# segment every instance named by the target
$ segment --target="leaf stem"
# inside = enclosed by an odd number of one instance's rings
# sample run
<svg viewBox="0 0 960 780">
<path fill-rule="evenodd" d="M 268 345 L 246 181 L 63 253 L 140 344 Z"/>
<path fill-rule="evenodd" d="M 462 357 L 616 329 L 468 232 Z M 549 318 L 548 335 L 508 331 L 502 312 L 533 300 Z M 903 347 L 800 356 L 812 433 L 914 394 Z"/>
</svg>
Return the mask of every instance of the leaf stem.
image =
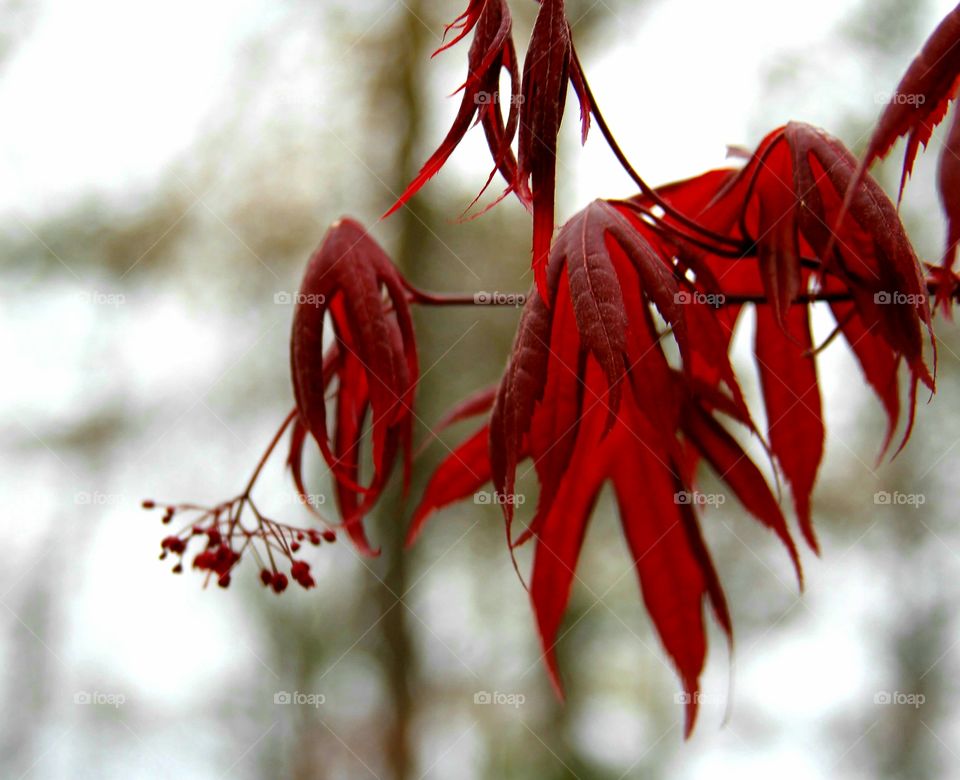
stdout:
<svg viewBox="0 0 960 780">
<path fill-rule="evenodd" d="M 296 417 L 298 412 L 296 407 L 290 411 L 273 437 L 265 451 L 261 457 L 244 490 L 239 498 L 244 499 L 249 499 L 252 490 L 264 466 L 287 428 Z"/>
<path fill-rule="evenodd" d="M 527 296 L 522 293 L 491 293 L 487 292 L 443 294 L 423 291 L 413 287 L 407 283 L 411 303 L 430 306 L 508 306 L 515 307 L 525 302 Z M 705 295 L 711 295 L 716 299 L 718 308 L 726 305 L 763 304 L 769 303 L 765 293 L 726 294 L 721 292 L 713 293 L 707 290 L 698 290 Z M 849 291 L 823 291 L 799 294 L 794 301 L 803 304 L 822 302 L 851 302 L 855 299 Z M 295 415 L 295 409 L 284 423 L 254 474 L 251 483 L 255 480 L 266 458 L 275 445 L 280 435 Z M 929 295 L 935 295 L 941 283 L 935 278 L 929 277 L 924 281 Z M 960 287 L 951 296 L 960 303 Z"/>
<path fill-rule="evenodd" d="M 469 305 L 492 306 L 510 306 L 515 307 L 524 303 L 527 298 L 527 293 L 508 293 L 479 291 L 474 293 L 455 293 L 449 294 L 424 291 L 412 286 L 409 282 L 405 282 L 411 303 L 432 306 L 464 306 Z"/>
</svg>

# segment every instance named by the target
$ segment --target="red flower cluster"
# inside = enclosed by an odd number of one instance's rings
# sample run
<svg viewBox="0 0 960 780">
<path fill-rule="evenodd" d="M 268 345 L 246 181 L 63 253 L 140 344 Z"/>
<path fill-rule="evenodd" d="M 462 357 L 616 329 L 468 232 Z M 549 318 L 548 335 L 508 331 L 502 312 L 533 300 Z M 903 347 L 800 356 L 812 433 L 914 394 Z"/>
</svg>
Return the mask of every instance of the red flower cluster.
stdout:
<svg viewBox="0 0 960 780">
<path fill-rule="evenodd" d="M 183 572 L 183 559 L 195 541 L 202 547 L 193 557 L 192 568 L 204 572 L 224 589 L 230 585 L 232 572 L 245 552 L 249 552 L 261 562 L 261 582 L 278 593 L 284 592 L 288 583 L 287 575 L 279 571 L 276 560 L 284 557 L 291 562 L 291 576 L 306 589 L 316 585 L 310 574 L 309 565 L 293 558 L 304 540 L 315 546 L 337 540 L 333 530 L 302 529 L 263 517 L 247 490 L 246 494 L 211 508 L 187 504 L 166 506 L 163 518 L 165 524 L 172 523 L 177 514 L 185 514 L 190 518 L 179 533 L 167 536 L 161 542 L 161 561 L 171 555 L 178 557 L 173 572 Z M 144 501 L 144 508 L 153 509 L 156 505 L 151 501 Z M 251 524 L 246 513 L 247 508 L 254 519 Z"/>
</svg>

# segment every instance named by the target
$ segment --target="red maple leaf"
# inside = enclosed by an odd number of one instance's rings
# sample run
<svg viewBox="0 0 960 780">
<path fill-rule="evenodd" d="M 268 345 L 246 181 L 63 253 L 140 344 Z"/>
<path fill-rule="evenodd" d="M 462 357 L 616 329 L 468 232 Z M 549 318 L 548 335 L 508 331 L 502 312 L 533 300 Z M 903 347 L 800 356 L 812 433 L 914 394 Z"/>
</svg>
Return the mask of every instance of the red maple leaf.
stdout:
<svg viewBox="0 0 960 780">
<path fill-rule="evenodd" d="M 887 103 L 872 134 L 862 161 L 851 183 L 841 214 L 845 212 L 867 169 L 878 159 L 885 157 L 900 137 L 907 137 L 898 197 L 902 198 L 905 186 L 921 146 L 926 147 L 936 127 L 944 118 L 951 102 L 955 100 L 960 82 L 960 5 L 946 15 L 924 44 L 920 52 L 910 64 Z M 960 240 L 960 120 L 955 116 L 943 145 L 939 166 L 938 189 L 948 224 L 946 247 L 942 266 L 949 271 L 954 266 Z M 948 315 L 953 299 L 954 288 L 940 285 L 937 289 L 937 300 Z"/>
<path fill-rule="evenodd" d="M 402 452 L 409 475 L 413 396 L 418 377 L 417 353 L 405 284 L 389 258 L 359 223 L 346 218 L 334 223 L 308 265 L 295 312 L 291 342 L 291 367 L 298 414 L 288 460 L 298 485 L 302 485 L 299 454 L 304 440 L 300 427 L 312 434 L 335 478 L 339 509 L 348 532 L 362 552 L 373 554 L 362 528 L 363 514 L 375 503 L 386 483 L 398 452 Z M 373 475 L 370 485 L 359 485 L 359 453 L 367 413 L 371 415 Z M 328 431 L 326 391 L 335 373 L 338 380 L 336 433 L 332 445 Z M 326 313 L 331 313 L 336 349 L 327 360 L 321 358 L 329 334 L 324 323 Z"/>
</svg>

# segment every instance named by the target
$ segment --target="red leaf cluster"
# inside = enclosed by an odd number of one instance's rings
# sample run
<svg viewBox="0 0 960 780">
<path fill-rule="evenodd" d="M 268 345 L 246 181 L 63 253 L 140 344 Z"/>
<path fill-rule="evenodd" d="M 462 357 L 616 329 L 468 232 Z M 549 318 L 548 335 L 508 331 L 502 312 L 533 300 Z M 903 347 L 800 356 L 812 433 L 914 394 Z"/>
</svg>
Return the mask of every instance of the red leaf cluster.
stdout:
<svg viewBox="0 0 960 780">
<path fill-rule="evenodd" d="M 261 566 L 261 582 L 279 594 L 287 588 L 289 577 L 278 569 L 277 557 L 290 561 L 290 577 L 307 590 L 316 584 L 308 563 L 295 557 L 305 542 L 317 546 L 335 541 L 337 535 L 308 492 L 303 479 L 303 451 L 309 437 L 316 441 L 332 479 L 342 526 L 362 554 L 377 555 L 367 540 L 362 518 L 381 495 L 399 457 L 404 460 L 405 484 L 409 481 L 414 392 L 420 374 L 410 308 L 410 290 L 386 254 L 358 222 L 344 217 L 333 224 L 309 262 L 296 302 L 291 339 L 291 371 L 296 406 L 275 435 L 242 494 L 209 508 L 190 504 L 168 505 L 162 521 L 169 524 L 179 511 L 193 517 L 181 531 L 162 540 L 162 556 L 179 556 L 173 571 L 182 572 L 182 559 L 192 541 L 205 536 L 208 544 L 194 557 L 193 566 L 214 576 L 223 588 L 230 584 L 230 574 L 246 551 L 254 555 Z M 292 427 L 287 463 L 302 502 L 326 527 L 322 530 L 294 526 L 266 517 L 250 495 L 260 472 L 288 427 Z M 365 485 L 361 475 L 363 441 L 369 434 L 372 475 Z M 156 502 L 146 501 L 144 508 L 156 508 Z M 333 396 L 332 410 L 328 410 L 328 394 Z M 332 435 L 328 414 L 333 411 Z"/>
<path fill-rule="evenodd" d="M 708 607 L 729 638 L 733 631 L 724 593 L 702 534 L 701 466 L 708 466 L 719 486 L 783 543 L 802 584 L 800 557 L 774 485 L 780 477 L 788 484 L 799 529 L 811 548 L 817 550 L 810 502 L 823 454 L 825 430 L 816 356 L 836 335 L 844 339 L 888 415 L 885 454 L 907 408 L 901 448 L 911 433 L 919 384 L 935 389 L 925 355 L 924 330 L 932 336 L 928 290 L 952 301 L 959 283 L 951 268 L 960 238 L 960 119 L 954 118 L 940 163 L 940 192 L 950 224 L 945 262 L 926 279 L 893 203 L 866 171 L 903 134 L 908 138 L 900 194 L 920 146 L 926 145 L 960 84 L 960 8 L 946 17 L 907 71 L 859 163 L 839 140 L 812 126 L 794 121 L 769 133 L 739 168 L 725 168 L 653 189 L 630 167 L 598 111 L 575 51 L 563 0 L 541 0 L 521 76 L 507 0 L 470 0 L 438 54 L 473 32 L 460 108 L 445 139 L 390 211 L 398 209 L 441 168 L 473 124 L 482 125 L 496 172 L 532 213 L 535 284 L 522 313 L 509 360 L 500 382 L 463 400 L 436 425 L 435 433 L 472 417 L 483 421 L 435 470 L 413 515 L 407 538 L 412 543 L 432 513 L 493 483 L 504 517 L 510 552 L 530 541 L 534 549 L 529 591 L 550 679 L 562 691 L 555 651 L 589 520 L 603 485 L 612 485 L 624 536 L 647 610 L 686 692 L 686 732 L 694 726 L 707 647 L 704 609 Z M 247 548 L 260 559 L 262 583 L 279 593 L 289 585 L 274 556 L 290 560 L 290 577 L 306 589 L 316 584 L 308 562 L 293 558 L 303 543 L 334 542 L 335 531 L 292 527 L 264 516 L 249 495 L 261 468 L 288 426 L 292 425 L 287 461 L 298 492 L 312 508 L 303 478 L 303 447 L 313 438 L 331 475 L 342 525 L 360 551 L 375 556 L 362 524 L 401 459 L 407 486 L 410 475 L 414 392 L 420 376 L 410 304 L 463 303 L 472 297 L 431 295 L 412 288 L 361 224 L 345 218 L 334 223 L 309 261 L 295 309 L 290 358 L 296 407 L 277 433 L 242 495 L 208 509 L 191 505 L 167 506 L 164 524 L 184 509 L 200 517 L 162 542 L 162 556 L 177 555 L 176 572 L 194 539 L 206 539 L 192 563 L 223 585 Z M 592 202 L 554 233 L 557 141 L 569 83 L 579 99 L 584 140 L 592 117 L 641 192 L 629 200 Z M 754 356 L 766 429 L 759 431 L 730 359 L 733 331 L 746 308 L 755 309 Z M 513 530 L 518 478 L 533 472 L 539 488 L 535 511 L 521 532 Z M 811 332 L 811 305 L 829 306 L 836 328 L 819 347 Z M 742 440 L 753 436 L 771 468 L 758 466 Z M 498 94 L 503 70 L 511 81 L 508 101 Z M 898 381 L 901 364 L 910 376 L 905 400 Z"/>
<path fill-rule="evenodd" d="M 291 368 L 298 415 L 294 425 L 288 462 L 300 492 L 305 494 L 301 472 L 301 455 L 307 432 L 315 439 L 333 476 L 339 509 L 348 534 L 363 552 L 374 555 L 361 524 L 364 514 L 381 495 L 398 455 L 404 458 L 405 472 L 409 478 L 414 392 L 419 376 L 415 339 L 405 283 L 389 258 L 358 222 L 345 218 L 335 222 L 308 264 L 298 299 L 291 339 Z M 373 476 L 368 485 L 360 485 L 360 452 L 367 416 L 371 417 Z M 335 430 L 331 440 L 327 416 L 327 392 L 336 378 Z M 332 323 L 332 333 L 324 326 L 327 313 Z"/>
<path fill-rule="evenodd" d="M 785 518 L 767 478 L 739 443 L 731 428 L 759 436 L 728 358 L 732 329 L 746 304 L 755 304 L 757 318 L 754 351 L 768 428 L 763 444 L 791 488 L 800 529 L 816 550 L 809 502 L 823 450 L 824 430 L 809 307 L 818 297 L 830 303 L 838 326 L 887 410 L 891 437 L 900 415 L 897 367 L 906 362 L 912 379 L 908 405 L 912 415 L 918 382 L 934 385 L 924 359 L 922 332 L 931 323 L 924 279 L 893 204 L 869 176 L 857 183 L 846 217 L 839 219 L 843 198 L 856 176 L 857 162 L 838 140 L 811 126 L 793 123 L 769 133 L 742 168 L 714 171 L 623 202 L 594 201 L 559 230 L 546 272 L 547 299 L 531 294 L 521 319 L 511 357 L 488 421 L 439 466 L 415 515 L 414 533 L 433 510 L 477 491 L 489 475 L 501 500 L 511 547 L 533 540 L 535 549 L 530 591 L 551 679 L 560 687 L 553 650 L 573 580 L 588 520 L 602 484 L 611 481 L 646 606 L 687 693 L 687 729 L 693 726 L 706 647 L 702 610 L 706 601 L 727 633 L 731 626 L 722 591 L 699 529 L 697 465 L 704 461 L 747 511 L 781 538 L 800 577 L 799 558 Z M 517 468 L 528 458 L 540 484 L 536 512 L 526 529 L 515 539 L 512 529 Z M 489 430 L 488 461 L 481 445 Z"/>
<path fill-rule="evenodd" d="M 582 140 L 586 141 L 591 114 L 599 115 L 575 51 L 563 0 L 541 0 L 523 65 L 522 81 L 518 70 L 516 53 L 512 38 L 512 23 L 506 0 L 471 0 L 465 12 L 447 27 L 460 29 L 456 37 L 439 51 L 446 49 L 474 30 L 474 38 L 468 56 L 468 77 L 461 89 L 463 94 L 459 111 L 445 139 L 385 215 L 389 216 L 407 201 L 439 170 L 476 120 L 482 124 L 495 165 L 508 184 L 503 196 L 513 192 L 533 213 L 533 267 L 538 288 L 545 295 L 545 269 L 555 226 L 555 205 L 557 140 L 564 112 L 568 83 L 572 84 L 580 102 Z M 505 120 L 499 86 L 501 68 L 508 72 L 511 82 L 508 113 Z M 518 153 L 515 157 L 511 145 L 516 137 Z"/>
<path fill-rule="evenodd" d="M 523 202 L 529 203 L 530 197 L 526 188 L 519 186 L 516 159 L 510 146 L 517 131 L 520 104 L 519 89 L 520 80 L 516 53 L 512 37 L 512 20 L 506 0 L 471 0 L 469 7 L 448 29 L 459 26 L 461 32 L 439 51 L 453 45 L 474 29 L 474 39 L 469 51 L 467 79 L 458 91 L 462 93 L 461 103 L 453 124 L 442 143 L 421 169 L 419 173 L 384 216 L 389 216 L 403 205 L 431 178 L 439 171 L 476 120 L 482 125 L 496 167 L 487 182 L 489 184 L 498 169 L 509 185 L 505 194 L 515 190 Z M 505 70 L 512 81 L 507 119 L 503 115 L 503 103 L 499 86 L 501 70 Z"/>
<path fill-rule="evenodd" d="M 888 444 L 898 421 L 900 405 L 896 374 L 901 360 L 907 363 L 912 377 L 909 405 L 912 414 L 918 382 L 933 388 L 933 379 L 924 361 L 922 331 L 931 327 L 927 287 L 917 258 L 893 204 L 872 177 L 858 175 L 856 159 L 835 137 L 803 123 L 791 123 L 768 134 L 741 170 L 714 171 L 661 189 L 662 199 L 740 246 L 740 255 L 702 249 L 681 232 L 683 226 L 667 214 L 657 227 L 660 245 L 675 255 L 678 266 L 704 280 L 704 291 L 723 294 L 726 300 L 767 300 L 772 311 L 759 322 L 758 342 L 777 340 L 771 320 L 784 332 L 789 331 L 784 314 L 792 304 L 809 302 L 814 291 L 830 303 L 838 328 L 854 352 L 867 379 L 883 401 L 889 419 Z M 640 196 L 627 205 L 634 214 L 646 214 L 647 198 Z M 792 336 L 804 355 L 813 349 L 808 336 Z M 672 238 L 663 238 L 664 225 L 674 227 Z M 756 263 L 741 261 L 744 254 L 756 257 Z M 646 223 L 638 222 L 640 229 L 651 229 Z M 804 328 L 796 321 L 790 328 Z M 837 232 L 830 229 L 842 221 Z"/>
<path fill-rule="evenodd" d="M 937 126 L 944 118 L 960 87 L 960 5 L 948 13 L 927 40 L 904 74 L 882 113 L 872 134 L 862 162 L 851 188 L 852 193 L 869 167 L 878 159 L 885 157 L 900 137 L 906 137 L 907 143 L 903 161 L 899 192 L 901 198 L 920 147 L 926 148 Z M 960 116 L 956 111 L 943 144 L 938 171 L 938 188 L 948 225 L 943 267 L 948 273 L 937 277 L 937 300 L 948 315 L 958 287 L 951 272 L 960 244 Z"/>
</svg>

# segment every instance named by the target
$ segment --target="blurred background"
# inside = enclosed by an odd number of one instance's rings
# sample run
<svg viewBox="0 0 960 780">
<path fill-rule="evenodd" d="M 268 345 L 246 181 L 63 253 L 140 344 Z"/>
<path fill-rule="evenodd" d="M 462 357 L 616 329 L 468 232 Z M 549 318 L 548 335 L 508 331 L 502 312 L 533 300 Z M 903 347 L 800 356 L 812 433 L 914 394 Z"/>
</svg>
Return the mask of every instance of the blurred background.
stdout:
<svg viewBox="0 0 960 780">
<path fill-rule="evenodd" d="M 0 775 L 4 778 L 709 778 L 960 778 L 960 579 L 960 545 L 952 494 L 960 457 L 960 333 L 947 322 L 939 330 L 939 392 L 929 407 L 923 397 L 912 443 L 894 462 L 875 464 L 885 424 L 856 367 L 839 343 L 821 357 L 829 440 L 815 501 L 823 557 L 804 556 L 808 589 L 799 595 L 785 554 L 730 501 L 703 520 L 733 612 L 737 640 L 731 654 L 715 630 L 697 729 L 684 743 L 678 683 L 649 625 L 607 492 L 594 516 L 560 647 L 569 700 L 561 706 L 548 687 L 527 597 L 511 568 L 497 508 L 466 503 L 437 515 L 408 556 L 395 554 L 412 506 L 395 489 L 369 522 L 385 556 L 365 561 L 343 543 L 310 554 L 319 587 L 276 597 L 262 589 L 248 560 L 226 592 L 156 560 L 164 529 L 140 500 L 215 502 L 238 493 L 292 401 L 288 371 L 289 303 L 309 254 L 333 219 L 347 212 L 369 225 L 414 284 L 439 291 L 526 290 L 530 223 L 514 201 L 464 225 L 454 222 L 484 182 L 490 164 L 478 130 L 406 211 L 373 225 L 446 132 L 459 100 L 443 98 L 462 82 L 467 45 L 428 59 L 463 3 L 224 0 L 147 4 L 102 0 L 0 0 L 0 438 L 3 563 L 0 567 Z M 600 106 L 635 167 L 655 183 L 723 164 L 726 144 L 752 146 L 770 129 L 792 118 L 825 126 L 857 151 L 911 57 L 951 4 L 943 1 L 812 0 L 808 3 L 570 0 L 575 39 Z M 422 366 L 414 498 L 447 449 L 428 430 L 451 403 L 500 376 L 520 311 L 506 306 L 418 312 Z M 633 189 L 598 136 L 579 149 L 574 104 L 563 129 L 560 214 L 565 218 L 595 197 L 629 195 Z M 944 234 L 933 185 L 939 129 L 908 189 L 902 212 L 922 258 L 938 261 Z M 277 454 L 259 483 L 259 503 L 296 523 L 309 520 L 294 500 Z M 516 38 L 522 50 L 537 6 L 514 1 Z M 316 456 L 306 465 L 321 496 L 330 489 Z M 897 152 L 878 174 L 890 191 L 900 168 Z M 878 490 L 914 497 L 909 505 L 878 505 Z M 441 436 L 450 447 L 471 429 L 468 423 Z M 737 339 L 748 346 L 753 323 L 746 316 Z"/>
</svg>

